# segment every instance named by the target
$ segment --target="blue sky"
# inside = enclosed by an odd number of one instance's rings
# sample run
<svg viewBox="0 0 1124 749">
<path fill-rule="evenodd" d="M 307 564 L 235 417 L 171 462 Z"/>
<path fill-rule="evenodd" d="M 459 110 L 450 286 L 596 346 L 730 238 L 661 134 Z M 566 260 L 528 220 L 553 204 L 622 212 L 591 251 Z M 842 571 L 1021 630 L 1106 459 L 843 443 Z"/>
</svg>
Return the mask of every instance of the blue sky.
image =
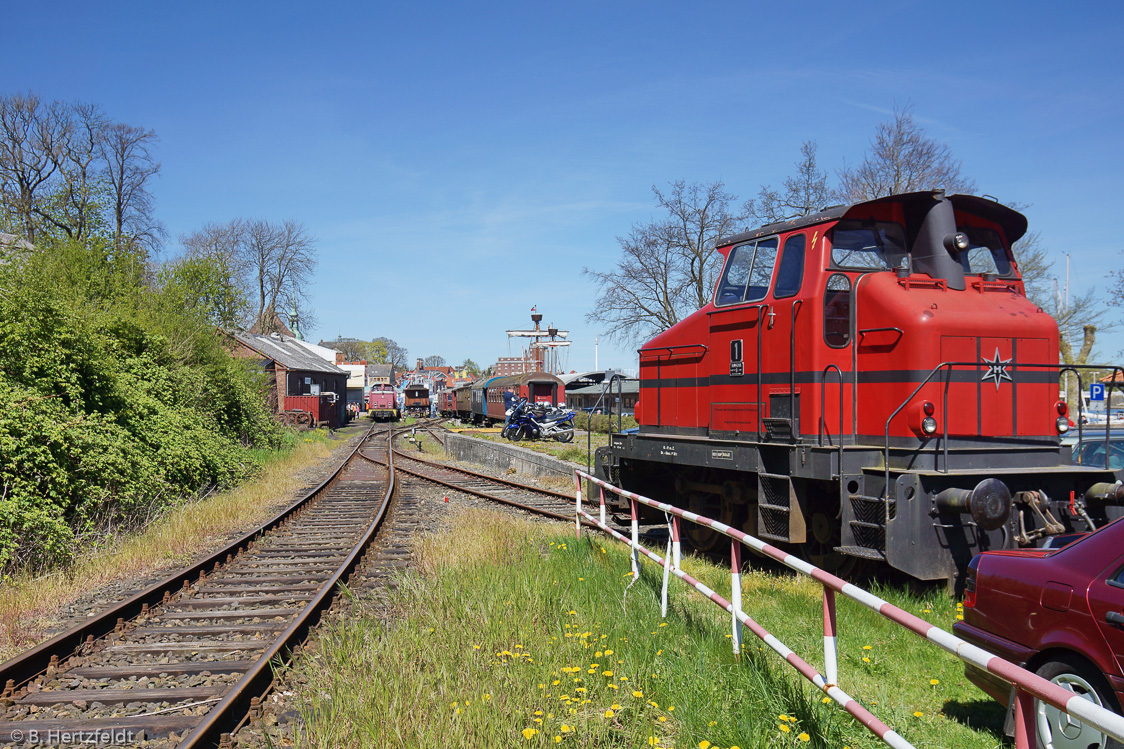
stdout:
<svg viewBox="0 0 1124 749">
<path fill-rule="evenodd" d="M 1028 3 L 772 3 L 735 2 L 399 3 L 3 3 L 6 34 L 0 53 L 0 92 L 34 90 L 47 99 L 96 102 L 117 120 L 157 130 L 162 173 L 153 190 L 175 254 L 179 234 L 236 216 L 299 220 L 319 239 L 320 265 L 312 295 L 320 323 L 311 338 L 391 336 L 416 356 L 439 354 L 454 363 L 469 357 L 484 365 L 518 350 L 503 330 L 526 325 L 533 304 L 574 340 L 567 368 L 593 368 L 595 328 L 584 322 L 596 294 L 580 268 L 609 269 L 619 256 L 615 237 L 656 215 L 650 187 L 678 179 L 705 182 L 719 179 L 743 199 L 791 174 L 803 140 L 817 140 L 821 167 L 831 171 L 861 160 L 876 125 L 908 101 L 930 136 L 947 143 L 982 192 L 1021 205 L 1064 271 L 1064 253 L 1072 253 L 1072 288 L 1106 291 L 1108 271 L 1124 268 L 1124 244 L 1116 230 L 1124 125 L 1119 44 L 1124 28 L 1124 4 Z M 601 343 L 599 365 L 634 368 L 634 346 Z M 1101 334 L 1101 360 L 1124 348 L 1124 332 Z"/>
</svg>

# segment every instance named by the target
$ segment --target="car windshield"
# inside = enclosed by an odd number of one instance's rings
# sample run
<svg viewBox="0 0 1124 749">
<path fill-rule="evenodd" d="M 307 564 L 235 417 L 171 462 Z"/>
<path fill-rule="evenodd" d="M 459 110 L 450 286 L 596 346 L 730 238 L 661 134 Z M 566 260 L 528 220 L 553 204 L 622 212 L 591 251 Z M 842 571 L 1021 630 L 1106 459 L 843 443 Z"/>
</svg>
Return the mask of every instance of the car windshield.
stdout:
<svg viewBox="0 0 1124 749">
<path fill-rule="evenodd" d="M 906 254 L 906 246 L 903 229 L 899 224 L 888 222 L 866 221 L 840 221 L 834 228 L 831 235 L 832 251 L 832 262 L 836 267 L 866 270 L 887 270 L 901 266 Z"/>
</svg>

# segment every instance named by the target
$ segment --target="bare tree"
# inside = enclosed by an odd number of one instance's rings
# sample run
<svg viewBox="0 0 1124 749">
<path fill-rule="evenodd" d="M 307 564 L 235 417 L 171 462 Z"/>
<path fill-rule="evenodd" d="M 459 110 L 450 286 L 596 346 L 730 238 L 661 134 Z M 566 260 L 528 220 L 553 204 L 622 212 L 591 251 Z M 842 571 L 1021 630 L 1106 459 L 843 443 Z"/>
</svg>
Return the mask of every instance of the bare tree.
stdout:
<svg viewBox="0 0 1124 749">
<path fill-rule="evenodd" d="M 158 175 L 161 166 L 153 157 L 151 150 L 157 139 L 154 131 L 121 123 L 114 123 L 105 130 L 101 145 L 101 155 L 106 165 L 105 173 L 109 183 L 114 242 L 119 249 L 127 244 L 140 244 L 150 247 L 158 247 L 164 236 L 164 229 L 154 217 L 154 202 L 149 187 L 151 180 Z"/>
<path fill-rule="evenodd" d="M 1088 365 L 1094 353 L 1097 330 L 1101 329 L 1105 314 L 1104 304 L 1096 297 L 1094 289 L 1088 289 L 1072 297 L 1059 287 L 1059 282 L 1053 271 L 1053 263 L 1037 231 L 1026 235 L 1012 247 L 1018 269 L 1023 280 L 1028 299 L 1053 317 L 1059 327 L 1059 352 L 1062 365 Z M 1062 385 L 1066 390 L 1068 403 L 1076 414 L 1076 381 L 1072 378 L 1062 377 Z"/>
<path fill-rule="evenodd" d="M 312 277 L 317 264 L 315 241 L 301 224 L 291 220 L 278 224 L 261 219 L 245 222 L 245 242 L 246 266 L 252 279 L 253 295 L 257 300 L 255 328 L 263 333 L 272 332 L 277 326 L 277 319 L 288 316 L 294 308 L 305 326 L 309 328 L 309 310 L 301 309 L 308 298 L 304 287 Z"/>
<path fill-rule="evenodd" d="M 397 371 L 404 371 L 410 368 L 409 356 L 408 351 L 393 340 L 385 337 L 380 337 L 375 339 L 372 343 L 380 344 L 385 348 L 386 354 L 386 360 L 378 363 L 390 363 Z"/>
<path fill-rule="evenodd" d="M 446 365 L 446 361 L 442 356 L 436 355 L 432 355 L 424 358 L 423 364 L 427 367 L 442 367 Z"/>
<path fill-rule="evenodd" d="M 762 186 L 756 200 L 746 201 L 745 212 L 761 225 L 771 223 L 794 217 L 812 215 L 830 203 L 832 193 L 828 186 L 828 175 L 819 169 L 817 162 L 818 145 L 813 141 L 805 141 L 801 148 L 801 159 L 796 163 L 797 175 L 785 179 L 783 190 Z"/>
<path fill-rule="evenodd" d="M 720 182 L 705 185 L 680 181 L 671 184 L 667 194 L 653 186 L 657 204 L 666 211 L 666 217 L 633 227 L 628 237 L 616 237 L 623 254 L 614 270 L 602 272 L 584 268 L 583 274 L 595 280 L 600 290 L 594 310 L 587 314 L 587 320 L 603 325 L 607 337 L 629 341 L 639 340 L 668 328 L 709 301 L 720 269 L 720 257 L 714 250 L 718 239 L 736 232 L 746 220 L 744 214 L 731 212 L 730 205 L 735 199 Z"/>
<path fill-rule="evenodd" d="M 912 103 L 894 111 L 893 120 L 879 124 L 864 160 L 858 167 L 843 169 L 839 174 L 839 197 L 845 202 L 852 203 L 919 190 L 944 189 L 948 192 L 974 192 L 975 183 L 961 175 L 960 161 L 953 158 L 949 147 L 928 137 L 923 128 L 914 121 Z"/>
<path fill-rule="evenodd" d="M 44 104 L 35 93 L 28 93 L 0 97 L 0 192 L 12 229 L 34 243 L 40 234 L 35 210 L 42 195 L 58 168 L 57 154 L 59 141 L 63 138 L 64 123 L 58 103 Z"/>
</svg>

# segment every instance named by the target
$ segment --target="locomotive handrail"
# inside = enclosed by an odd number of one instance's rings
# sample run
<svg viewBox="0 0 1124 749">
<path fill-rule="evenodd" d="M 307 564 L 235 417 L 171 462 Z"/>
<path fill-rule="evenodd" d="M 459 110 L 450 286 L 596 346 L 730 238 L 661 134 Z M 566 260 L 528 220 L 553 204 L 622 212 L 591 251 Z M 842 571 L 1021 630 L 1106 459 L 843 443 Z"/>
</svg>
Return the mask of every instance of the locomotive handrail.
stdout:
<svg viewBox="0 0 1124 749">
<path fill-rule="evenodd" d="M 976 369 L 980 368 L 980 362 L 968 362 L 946 361 L 935 366 L 930 372 L 890 415 L 885 422 L 884 441 L 884 459 L 886 512 L 889 513 L 890 488 L 890 452 L 889 431 L 891 422 L 913 399 L 922 388 L 940 371 L 947 368 L 946 395 L 943 399 L 942 419 L 940 439 L 944 460 L 943 465 L 938 462 L 936 469 L 944 473 L 949 472 L 948 451 L 948 404 L 947 389 L 950 384 L 953 368 L 960 367 Z M 1118 366 L 1047 364 L 1042 363 L 1013 363 L 1011 368 L 1057 370 L 1059 378 L 1063 372 L 1072 371 L 1077 374 L 1081 386 L 1080 370 L 1092 370 L 1096 371 L 1111 370 L 1115 381 L 1117 372 L 1121 372 L 1121 381 L 1124 382 L 1124 367 Z M 1110 420 L 1106 420 L 1105 433 L 1106 457 L 1106 471 L 1108 467 L 1108 452 L 1111 424 Z M 1111 398 L 1112 386 L 1111 382 L 1105 397 Z M 1081 425 L 1079 424 L 1079 441 L 1082 433 Z"/>
<path fill-rule="evenodd" d="M 872 271 L 861 274 L 853 283 L 851 295 L 852 299 L 851 310 L 851 339 L 848 344 L 851 350 L 852 368 L 851 372 L 852 392 L 852 435 L 857 435 L 858 431 L 857 415 L 858 409 L 858 379 L 857 375 L 858 339 L 858 295 L 859 285 L 867 278 L 876 273 Z"/>
<path fill-rule="evenodd" d="M 843 443 L 842 439 L 843 419 L 843 380 L 841 368 L 834 364 L 829 364 L 821 374 L 821 382 L 820 425 L 818 440 L 819 445 L 823 446 L 823 435 L 826 429 L 826 422 L 824 418 L 826 399 L 826 381 L 828 372 L 833 369 L 837 372 L 839 380 L 839 430 L 837 442 L 839 457 L 838 471 L 841 475 L 843 466 Z"/>
<path fill-rule="evenodd" d="M 914 746 L 839 687 L 835 593 L 839 593 L 964 661 L 1010 683 L 1015 691 L 1015 742 L 1017 749 L 1027 749 L 1037 744 L 1034 697 L 1118 740 L 1124 740 L 1124 717 L 1042 677 L 990 653 L 878 597 L 764 541 L 715 520 L 630 492 L 575 468 L 575 528 L 579 539 L 583 520 L 631 547 L 632 579 L 638 579 L 641 554 L 664 568 L 662 616 L 666 617 L 667 585 L 670 574 L 682 580 L 732 615 L 732 645 L 735 656 L 741 656 L 742 624 L 817 688 L 842 707 L 883 742 L 895 748 L 910 749 Z M 823 585 L 824 674 L 819 672 L 741 609 L 741 545 L 773 559 Z M 703 525 L 731 539 L 731 594 L 729 600 L 680 569 L 680 526 L 683 519 Z M 638 517 L 641 503 L 671 516 L 671 563 L 640 544 Z M 632 520 L 631 540 L 610 526 L 606 522 L 605 491 L 629 499 Z M 582 510 L 582 479 L 599 487 L 600 513 L 598 518 Z"/>
<path fill-rule="evenodd" d="M 796 320 L 798 312 L 802 309 L 803 299 L 795 299 L 791 305 L 790 340 L 790 400 L 789 413 L 793 423 L 793 434 L 796 435 L 796 425 L 798 421 L 798 410 L 796 406 Z"/>
</svg>

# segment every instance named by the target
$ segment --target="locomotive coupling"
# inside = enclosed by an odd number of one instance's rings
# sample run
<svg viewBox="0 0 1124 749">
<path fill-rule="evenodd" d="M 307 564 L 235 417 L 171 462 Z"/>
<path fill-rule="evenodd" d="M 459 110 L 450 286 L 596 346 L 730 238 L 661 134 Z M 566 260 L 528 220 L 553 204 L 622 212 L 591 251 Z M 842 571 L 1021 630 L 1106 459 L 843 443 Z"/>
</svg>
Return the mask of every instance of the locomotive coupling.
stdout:
<svg viewBox="0 0 1124 749">
<path fill-rule="evenodd" d="M 1124 505 L 1124 484 L 1119 482 L 1115 483 L 1101 482 L 1093 484 L 1085 493 L 1084 498 L 1087 503 L 1093 501 L 1113 505 Z"/>
<path fill-rule="evenodd" d="M 1005 523 L 1010 515 L 1012 504 L 1010 489 L 1001 481 L 993 477 L 980 481 L 973 490 L 949 488 L 942 491 L 936 496 L 936 505 L 939 510 L 961 513 L 968 513 L 979 527 L 988 531 L 997 529 Z"/>
</svg>

